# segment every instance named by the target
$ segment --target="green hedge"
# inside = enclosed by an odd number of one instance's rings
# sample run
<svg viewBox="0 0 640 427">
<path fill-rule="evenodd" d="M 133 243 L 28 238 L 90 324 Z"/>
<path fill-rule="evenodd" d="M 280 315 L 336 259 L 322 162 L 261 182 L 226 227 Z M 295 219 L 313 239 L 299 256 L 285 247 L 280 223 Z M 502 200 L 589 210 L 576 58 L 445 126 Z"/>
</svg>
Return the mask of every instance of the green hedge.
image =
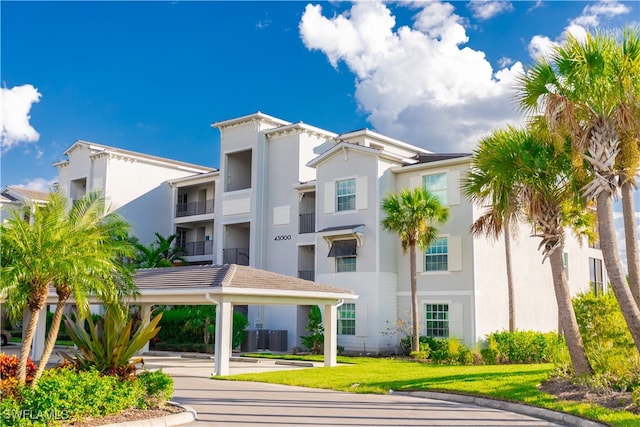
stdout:
<svg viewBox="0 0 640 427">
<path fill-rule="evenodd" d="M 565 343 L 557 334 L 552 332 L 546 333 L 531 331 L 517 331 L 513 332 L 505 331 L 500 331 L 488 334 L 486 345 L 481 351 L 482 359 L 485 364 L 506 363 L 539 363 L 556 362 L 564 353 Z"/>
<path fill-rule="evenodd" d="M 122 379 L 112 376 L 102 376 L 95 370 L 79 372 L 67 367 L 46 370 L 34 390 L 29 385 L 18 386 L 11 395 L 3 397 L 0 401 L 0 425 L 5 426 L 56 426 L 89 417 L 99 417 L 120 412 L 130 408 L 142 408 L 162 406 L 173 395 L 173 379 L 161 372 L 146 372 L 137 377 Z"/>
</svg>

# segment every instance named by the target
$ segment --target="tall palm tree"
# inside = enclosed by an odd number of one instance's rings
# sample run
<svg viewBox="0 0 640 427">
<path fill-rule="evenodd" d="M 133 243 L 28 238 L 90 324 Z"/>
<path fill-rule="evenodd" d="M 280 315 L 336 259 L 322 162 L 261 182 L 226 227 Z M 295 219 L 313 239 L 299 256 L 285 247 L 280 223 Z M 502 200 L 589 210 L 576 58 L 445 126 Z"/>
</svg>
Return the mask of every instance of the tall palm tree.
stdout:
<svg viewBox="0 0 640 427">
<path fill-rule="evenodd" d="M 410 267 L 410 275 L 412 318 L 412 351 L 419 351 L 419 320 L 417 296 L 416 259 L 416 247 L 424 250 L 438 238 L 438 230 L 431 224 L 439 224 L 448 221 L 449 209 L 441 203 L 439 199 L 423 187 L 412 189 L 405 189 L 397 193 L 390 194 L 382 199 L 382 209 L 386 215 L 381 224 L 384 229 L 398 234 L 404 255 L 409 249 Z"/>
<path fill-rule="evenodd" d="M 627 64 L 634 49 L 622 49 L 613 34 L 598 33 L 586 37 L 584 43 L 570 36 L 563 46 L 556 48 L 550 60 L 540 59 L 526 74 L 520 77 L 518 99 L 523 111 L 537 113 L 541 110 L 551 127 L 559 134 L 571 136 L 576 159 L 586 161 L 584 169 L 592 179 L 583 189 L 583 195 L 588 200 L 595 200 L 599 234 L 603 256 L 610 282 L 637 348 L 640 349 L 640 311 L 626 280 L 615 233 L 612 198 L 618 195 L 619 172 L 616 168 L 616 160 L 621 150 L 621 135 L 637 129 L 638 118 L 633 114 L 638 101 L 637 94 L 626 85 L 632 72 Z M 640 46 L 637 42 L 638 31 L 625 30 L 622 45 Z"/>
<path fill-rule="evenodd" d="M 129 296 L 135 292 L 135 286 L 132 279 L 132 269 L 127 268 L 121 261 L 125 257 L 134 255 L 134 248 L 126 239 L 131 228 L 123 219 L 113 213 L 106 216 L 104 198 L 98 193 L 90 193 L 75 202 L 65 219 L 65 227 L 67 231 L 64 253 L 69 262 L 68 269 L 60 271 L 53 283 L 58 299 L 39 365 L 33 377 L 33 388 L 42 374 L 50 357 L 57 338 L 65 306 L 68 300 L 72 296 L 81 316 L 86 317 L 89 313 L 89 296 L 93 294 L 114 307 L 120 307 L 123 296 Z"/>
<path fill-rule="evenodd" d="M 511 132 L 507 130 L 497 130 L 492 135 L 481 140 L 472 161 L 472 168 L 463 182 L 463 189 L 468 198 L 478 205 L 489 209 L 470 226 L 471 233 L 475 236 L 484 235 L 497 240 L 502 233 L 504 235 L 508 301 L 509 329 L 512 333 L 516 328 L 515 289 L 513 277 L 511 253 L 511 226 L 518 221 L 520 210 L 518 204 L 517 189 L 511 179 L 513 175 L 503 170 L 493 170 L 505 166 L 501 162 L 497 162 L 494 158 L 496 145 L 499 146 L 511 137 Z"/>
<path fill-rule="evenodd" d="M 565 235 L 565 227 L 569 226 L 580 232 L 585 230 L 584 225 L 589 223 L 585 219 L 583 207 L 574 181 L 570 152 L 561 145 L 550 144 L 533 131 L 509 127 L 495 132 L 481 141 L 473 156 L 473 163 L 485 167 L 484 174 L 490 177 L 487 185 L 502 189 L 506 194 L 517 195 L 519 201 L 509 206 L 521 211 L 534 226 L 535 236 L 542 238 L 539 246 L 543 254 L 543 261 L 549 259 L 555 293 L 558 306 L 559 322 L 565 336 L 576 375 L 592 374 L 592 370 L 585 352 L 572 303 L 571 296 L 563 263 L 563 251 Z"/>
</svg>

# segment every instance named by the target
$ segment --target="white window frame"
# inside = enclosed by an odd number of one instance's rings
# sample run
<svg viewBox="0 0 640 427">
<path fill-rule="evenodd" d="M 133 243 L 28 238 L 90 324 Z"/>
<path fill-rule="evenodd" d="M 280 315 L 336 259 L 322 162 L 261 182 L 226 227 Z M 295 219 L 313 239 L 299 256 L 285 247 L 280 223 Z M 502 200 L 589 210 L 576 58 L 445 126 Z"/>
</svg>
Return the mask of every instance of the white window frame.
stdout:
<svg viewBox="0 0 640 427">
<path fill-rule="evenodd" d="M 449 236 L 440 236 L 424 251 L 423 262 L 424 268 L 424 272 L 429 273 L 446 272 L 450 271 L 449 268 Z M 428 269 L 428 264 L 427 260 L 431 257 L 441 257 L 446 256 L 446 265 L 444 269 Z M 436 253 L 430 254 L 429 251 L 430 250 L 441 241 L 446 241 L 446 252 Z M 441 261 L 436 261 L 438 264 L 443 262 Z"/>
<path fill-rule="evenodd" d="M 335 208 L 336 212 L 347 212 L 356 210 L 357 186 L 357 181 L 355 177 L 351 178 L 341 179 L 335 181 Z M 340 194 L 339 191 L 339 187 L 341 183 L 345 183 L 347 182 L 351 182 L 353 183 L 348 185 L 353 189 L 352 193 Z M 348 198 L 348 208 L 341 208 L 341 199 L 345 199 L 343 198 Z"/>
<path fill-rule="evenodd" d="M 356 319 L 357 315 L 356 310 L 356 303 L 343 303 L 337 310 L 337 335 L 356 336 L 356 326 L 357 322 Z M 349 326 L 345 326 L 342 322 L 349 322 Z M 348 317 L 343 315 L 348 313 L 353 315 Z M 348 329 L 347 333 L 343 333 L 344 329 Z M 353 326 L 350 326 L 352 322 Z"/>
<path fill-rule="evenodd" d="M 429 336 L 435 338 L 449 338 L 451 335 L 451 304 L 448 302 L 426 302 L 424 305 L 425 327 L 425 336 Z M 429 307 L 434 308 L 434 307 L 439 309 L 435 311 L 431 310 L 431 314 L 444 315 L 445 318 L 433 318 L 429 319 Z M 438 335 L 430 334 L 430 330 L 445 330 L 445 335 Z M 431 328 L 429 326 L 429 322 L 440 324 L 445 324 L 444 328 L 440 325 L 437 327 L 433 324 Z"/>
</svg>

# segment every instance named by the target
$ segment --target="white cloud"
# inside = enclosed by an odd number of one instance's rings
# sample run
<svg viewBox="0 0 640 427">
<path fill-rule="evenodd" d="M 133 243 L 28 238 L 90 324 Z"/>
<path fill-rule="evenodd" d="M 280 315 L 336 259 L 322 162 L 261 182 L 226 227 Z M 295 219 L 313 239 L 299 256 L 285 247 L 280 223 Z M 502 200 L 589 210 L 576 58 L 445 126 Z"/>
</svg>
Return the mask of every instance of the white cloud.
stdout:
<svg viewBox="0 0 640 427">
<path fill-rule="evenodd" d="M 335 68 L 342 60 L 356 76 L 356 98 L 361 108 L 369 114 L 368 119 L 378 131 L 435 151 L 470 151 L 480 137 L 505 124 L 517 120 L 512 91 L 515 76 L 524 69 L 518 61 L 512 67 L 494 71 L 482 52 L 463 46 L 468 40 L 461 18 L 454 14 L 452 4 L 436 2 L 419 3 L 420 10 L 414 17 L 413 27 L 403 26 L 394 31 L 396 21 L 390 10 L 382 2 L 356 2 L 348 12 L 329 18 L 323 16 L 321 5 L 307 5 L 299 26 L 301 37 L 307 49 L 322 51 Z"/>
<path fill-rule="evenodd" d="M 498 65 L 502 68 L 504 68 L 514 63 L 514 60 L 508 57 L 500 57 L 502 58 L 498 59 Z"/>
<path fill-rule="evenodd" d="M 36 178 L 29 181 L 25 184 L 15 185 L 18 187 L 26 188 L 26 189 L 46 192 L 50 191 L 53 186 L 57 181 L 56 179 L 48 180 L 44 178 Z"/>
<path fill-rule="evenodd" d="M 552 41 L 548 36 L 540 35 L 535 35 L 530 42 L 528 48 L 531 57 L 537 60 L 542 57 L 548 57 L 554 47 L 559 45 L 565 41 L 570 35 L 579 40 L 584 40 L 589 30 L 600 26 L 603 19 L 611 19 L 620 15 L 628 14 L 631 10 L 625 5 L 620 3 L 616 0 L 600 0 L 602 1 L 587 5 L 579 16 L 569 21 L 569 24 L 557 38 Z"/>
<path fill-rule="evenodd" d="M 473 11 L 473 16 L 478 19 L 485 20 L 489 19 L 499 14 L 504 12 L 513 10 L 513 5 L 508 1 L 484 0 L 472 0 L 468 3 L 468 7 Z"/>
<path fill-rule="evenodd" d="M 10 89 L 6 88 L 0 88 L 0 120 L 1 124 L 0 145 L 2 153 L 23 142 L 33 142 L 39 140 L 39 133 L 29 124 L 30 116 L 30 110 L 33 103 L 39 102 L 41 95 L 36 88 L 29 84 L 20 86 L 16 86 Z"/>
</svg>

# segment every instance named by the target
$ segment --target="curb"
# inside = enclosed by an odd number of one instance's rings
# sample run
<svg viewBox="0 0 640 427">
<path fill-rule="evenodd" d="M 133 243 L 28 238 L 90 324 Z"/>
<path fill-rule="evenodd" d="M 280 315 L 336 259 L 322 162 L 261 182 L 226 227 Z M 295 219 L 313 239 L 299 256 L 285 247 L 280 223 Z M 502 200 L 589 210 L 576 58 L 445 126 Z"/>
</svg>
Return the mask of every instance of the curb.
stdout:
<svg viewBox="0 0 640 427">
<path fill-rule="evenodd" d="M 182 405 L 172 401 L 167 403 L 184 408 L 186 412 L 168 415 L 163 417 L 141 420 L 103 425 L 102 427 L 165 427 L 183 425 L 196 421 L 197 417 L 197 414 L 195 410 L 188 406 Z"/>
<path fill-rule="evenodd" d="M 561 424 L 568 427 L 607 427 L 607 425 L 581 417 L 569 414 L 538 407 L 487 398 L 477 397 L 467 395 L 435 392 L 402 392 L 390 390 L 390 393 L 401 395 L 440 400 L 459 403 L 472 404 L 483 407 L 508 411 L 534 417 L 548 421 Z"/>
</svg>

